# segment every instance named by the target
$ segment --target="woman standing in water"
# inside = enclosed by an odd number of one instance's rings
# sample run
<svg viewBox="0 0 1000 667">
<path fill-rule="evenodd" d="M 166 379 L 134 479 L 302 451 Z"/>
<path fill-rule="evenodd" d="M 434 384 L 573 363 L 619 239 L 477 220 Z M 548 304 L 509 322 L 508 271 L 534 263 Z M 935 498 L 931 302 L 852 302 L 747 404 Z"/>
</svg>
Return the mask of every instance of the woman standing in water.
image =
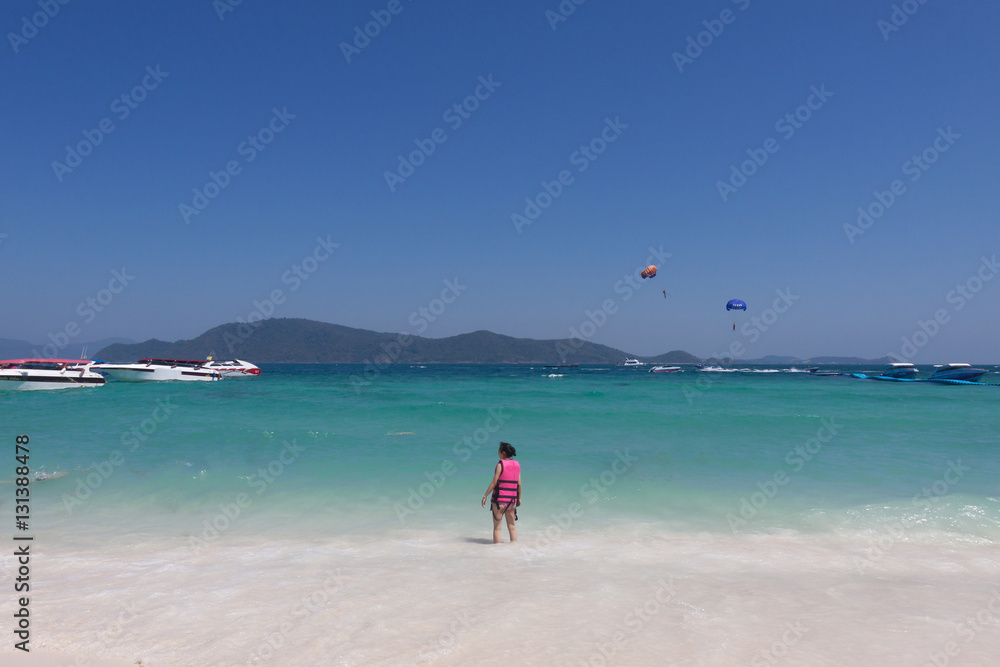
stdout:
<svg viewBox="0 0 1000 667">
<path fill-rule="evenodd" d="M 521 503 L 520 463 L 511 459 L 517 455 L 514 447 L 508 443 L 501 442 L 498 451 L 499 460 L 496 466 L 493 478 L 482 499 L 482 504 L 484 508 L 488 497 L 492 491 L 491 507 L 493 522 L 493 544 L 501 543 L 501 519 L 505 516 L 511 543 L 517 541 L 517 536 L 515 524 L 516 518 L 516 509 Z"/>
</svg>

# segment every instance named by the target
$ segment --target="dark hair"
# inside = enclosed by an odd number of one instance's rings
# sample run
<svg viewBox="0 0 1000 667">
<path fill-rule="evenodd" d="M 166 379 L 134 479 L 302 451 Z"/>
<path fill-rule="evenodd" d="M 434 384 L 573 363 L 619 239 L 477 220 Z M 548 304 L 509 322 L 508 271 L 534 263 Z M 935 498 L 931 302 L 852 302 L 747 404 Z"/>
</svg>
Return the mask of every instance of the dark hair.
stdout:
<svg viewBox="0 0 1000 667">
<path fill-rule="evenodd" d="M 516 451 L 514 447 L 508 443 L 504 442 L 501 442 L 499 448 L 501 452 L 509 458 L 512 458 L 516 456 Z"/>
</svg>

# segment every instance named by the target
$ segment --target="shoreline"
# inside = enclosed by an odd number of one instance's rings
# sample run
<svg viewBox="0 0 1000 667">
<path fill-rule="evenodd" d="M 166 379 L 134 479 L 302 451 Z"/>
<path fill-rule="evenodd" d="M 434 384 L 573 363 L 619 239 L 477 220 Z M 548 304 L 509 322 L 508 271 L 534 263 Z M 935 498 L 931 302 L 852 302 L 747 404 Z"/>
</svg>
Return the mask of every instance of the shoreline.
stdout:
<svg viewBox="0 0 1000 667">
<path fill-rule="evenodd" d="M 498 664 L 513 657 L 523 664 L 587 664 L 609 652 L 608 664 L 660 664 L 668 654 L 671 663 L 735 665 L 781 656 L 789 664 L 922 664 L 955 641 L 966 664 L 986 664 L 1000 648 L 1000 589 L 995 582 L 995 545 L 919 544 L 859 534 L 846 541 L 825 536 L 775 534 L 738 536 L 657 532 L 638 524 L 612 531 L 562 532 L 546 545 L 537 544 L 538 530 L 526 531 L 519 544 L 488 545 L 488 525 L 465 533 L 402 529 L 386 535 L 303 536 L 297 540 L 227 535 L 197 551 L 173 538 L 131 546 L 68 548 L 52 543 L 38 556 L 48 563 L 46 578 L 33 588 L 33 646 L 31 665 L 120 667 L 141 658 L 143 666 L 226 664 Z M 40 662 L 42 658 L 109 654 L 136 656 L 87 662 Z M 517 649 L 508 647 L 509 636 L 518 636 Z"/>
</svg>

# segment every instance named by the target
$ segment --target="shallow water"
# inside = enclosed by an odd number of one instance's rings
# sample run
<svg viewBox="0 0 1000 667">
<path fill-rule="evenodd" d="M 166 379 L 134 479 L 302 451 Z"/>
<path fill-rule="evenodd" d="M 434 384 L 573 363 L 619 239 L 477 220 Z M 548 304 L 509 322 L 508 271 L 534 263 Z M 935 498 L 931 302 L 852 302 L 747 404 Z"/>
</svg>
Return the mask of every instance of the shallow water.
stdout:
<svg viewBox="0 0 1000 667">
<path fill-rule="evenodd" d="M 983 664 L 1000 650 L 1000 461 L 1000 388 L 884 383 L 790 372 L 646 372 L 612 367 L 469 366 L 391 367 L 358 387 L 361 366 L 267 366 L 259 378 L 211 383 L 109 384 L 95 389 L 0 394 L 4 440 L 13 454 L 15 433 L 31 435 L 31 470 L 69 475 L 32 483 L 34 644 L 51 648 L 146 660 L 148 664 L 500 664 L 925 664 L 940 652 L 953 664 Z M 490 547 L 490 514 L 479 506 L 502 439 L 517 446 L 524 488 L 516 546 Z M 13 602 L 0 597 L 0 614 L 9 617 Z M 2 577 L 12 579 L 12 559 L 5 556 Z M 8 502 L 4 530 L 11 533 L 13 507 Z M 0 481 L 14 478 L 13 456 Z"/>
</svg>

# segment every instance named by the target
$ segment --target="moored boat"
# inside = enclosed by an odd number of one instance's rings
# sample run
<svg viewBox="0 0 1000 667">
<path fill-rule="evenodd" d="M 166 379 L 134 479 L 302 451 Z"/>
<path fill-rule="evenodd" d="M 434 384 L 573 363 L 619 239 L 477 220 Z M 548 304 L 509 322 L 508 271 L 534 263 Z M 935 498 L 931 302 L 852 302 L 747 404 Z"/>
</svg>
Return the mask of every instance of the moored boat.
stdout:
<svg viewBox="0 0 1000 667">
<path fill-rule="evenodd" d="M 0 389 L 25 390 L 48 390 L 70 388 L 102 386 L 106 381 L 103 376 L 93 371 L 94 361 L 75 359 L 17 359 L 0 361 Z"/>
<path fill-rule="evenodd" d="M 973 381 L 986 374 L 986 370 L 978 368 L 973 368 L 969 363 L 948 363 L 950 364 L 935 365 L 936 369 L 929 379 L 930 381 L 941 380 L 950 380 Z"/>
<path fill-rule="evenodd" d="M 621 366 L 630 367 L 640 367 L 646 365 L 637 359 L 631 358 L 626 358 L 625 361 L 620 364 Z"/>
<path fill-rule="evenodd" d="M 918 371 L 914 364 L 905 362 L 891 362 L 884 368 L 880 374 L 881 377 L 896 378 L 910 378 L 916 375 Z"/>
<path fill-rule="evenodd" d="M 212 360 L 210 357 L 204 364 L 204 368 L 215 370 L 222 374 L 223 378 L 246 377 L 252 377 L 260 375 L 261 371 L 257 366 L 249 362 L 237 359 L 229 360 Z"/>
<path fill-rule="evenodd" d="M 651 373 L 673 373 L 682 372 L 681 367 L 677 366 L 654 366 L 648 371 Z"/>
<path fill-rule="evenodd" d="M 94 364 L 94 369 L 117 380 L 127 382 L 166 381 L 174 380 L 185 381 L 215 381 L 224 378 L 223 373 L 219 370 L 207 367 L 209 360 L 156 359 L 143 359 L 138 362 L 129 364 L 109 363 Z"/>
</svg>

